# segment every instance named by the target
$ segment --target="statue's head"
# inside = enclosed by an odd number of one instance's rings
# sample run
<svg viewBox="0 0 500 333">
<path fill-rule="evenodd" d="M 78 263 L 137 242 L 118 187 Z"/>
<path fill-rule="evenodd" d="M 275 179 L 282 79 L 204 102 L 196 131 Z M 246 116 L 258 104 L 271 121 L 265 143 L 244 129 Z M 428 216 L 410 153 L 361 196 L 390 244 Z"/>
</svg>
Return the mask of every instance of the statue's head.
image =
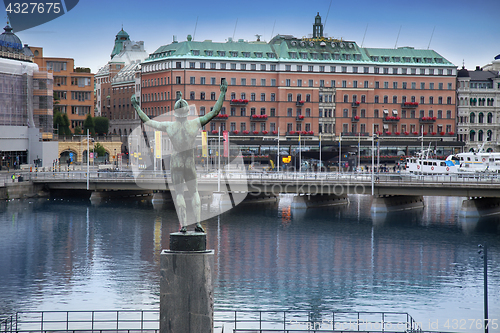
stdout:
<svg viewBox="0 0 500 333">
<path fill-rule="evenodd" d="M 189 108 L 188 104 L 186 100 L 182 99 L 182 93 L 180 93 L 180 97 L 179 98 L 176 102 L 174 106 L 174 115 L 177 117 L 182 117 L 180 118 L 187 117 L 189 114 Z"/>
</svg>

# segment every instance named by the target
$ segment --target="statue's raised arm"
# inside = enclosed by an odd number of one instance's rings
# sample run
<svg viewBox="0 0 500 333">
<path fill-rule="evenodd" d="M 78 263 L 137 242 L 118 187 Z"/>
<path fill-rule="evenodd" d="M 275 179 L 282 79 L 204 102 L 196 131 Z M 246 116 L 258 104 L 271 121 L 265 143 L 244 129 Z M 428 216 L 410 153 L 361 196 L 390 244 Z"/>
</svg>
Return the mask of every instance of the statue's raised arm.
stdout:
<svg viewBox="0 0 500 333">
<path fill-rule="evenodd" d="M 139 103 L 134 93 L 131 98 L 132 105 L 133 105 L 140 119 L 147 125 L 156 129 L 160 130 L 165 131 L 165 125 L 164 123 L 153 120 L 152 120 L 143 112 L 139 106 Z"/>
<path fill-rule="evenodd" d="M 218 99 L 216 103 L 211 111 L 205 115 L 199 118 L 200 120 L 201 126 L 202 126 L 206 125 L 209 121 L 218 115 L 221 109 L 222 105 L 224 101 L 227 90 L 227 83 L 225 79 L 223 79 L 223 80 L 220 87 L 220 94 Z"/>
</svg>

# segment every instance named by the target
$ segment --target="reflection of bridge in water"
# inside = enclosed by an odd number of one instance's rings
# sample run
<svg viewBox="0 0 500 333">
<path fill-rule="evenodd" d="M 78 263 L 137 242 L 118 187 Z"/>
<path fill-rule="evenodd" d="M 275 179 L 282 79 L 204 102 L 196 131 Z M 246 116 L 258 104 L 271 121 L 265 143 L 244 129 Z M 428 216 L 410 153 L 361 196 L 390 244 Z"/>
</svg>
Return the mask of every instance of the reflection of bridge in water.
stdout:
<svg viewBox="0 0 500 333">
<path fill-rule="evenodd" d="M 295 207 L 312 207 L 348 203 L 348 194 L 373 194 L 372 212 L 383 212 L 403 210 L 423 207 L 423 196 L 453 196 L 470 198 L 464 201 L 462 212 L 464 216 L 476 216 L 494 213 L 500 206 L 500 179 L 497 175 L 479 174 L 474 176 L 468 175 L 453 175 L 423 176 L 406 174 L 336 173 L 325 172 L 319 173 L 280 173 L 268 172 L 248 173 L 237 171 L 222 173 L 220 190 L 227 192 L 241 192 L 241 188 L 247 188 L 248 199 L 276 198 L 279 194 L 288 193 L 298 194 L 294 201 Z M 28 173 L 25 178 L 51 191 L 87 191 L 87 180 L 89 191 L 94 194 L 118 196 L 143 193 L 168 193 L 169 173 L 161 172 L 144 171 L 134 177 L 133 173 L 125 171 L 113 172 L 103 172 L 91 171 L 88 175 L 84 172 L 54 172 Z M 201 193 L 211 193 L 217 190 L 219 181 L 217 173 L 198 173 L 198 185 Z"/>
</svg>

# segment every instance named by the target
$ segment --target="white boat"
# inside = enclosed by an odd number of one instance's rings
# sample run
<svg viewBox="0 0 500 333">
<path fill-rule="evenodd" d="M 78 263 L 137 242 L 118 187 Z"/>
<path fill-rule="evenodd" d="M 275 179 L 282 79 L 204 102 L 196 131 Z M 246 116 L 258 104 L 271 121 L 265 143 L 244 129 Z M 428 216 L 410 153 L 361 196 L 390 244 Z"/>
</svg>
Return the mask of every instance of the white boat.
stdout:
<svg viewBox="0 0 500 333">
<path fill-rule="evenodd" d="M 431 154 L 431 150 L 427 149 L 413 157 L 406 158 L 406 162 L 405 171 L 412 174 L 435 175 L 442 175 L 455 174 L 459 172 L 459 168 L 460 164 L 456 156 L 450 155 L 445 160 L 429 157 Z"/>
<path fill-rule="evenodd" d="M 483 145 L 476 150 L 478 151 L 460 153 L 455 155 L 460 163 L 458 170 L 461 173 L 500 173 L 500 153 L 488 152 L 484 152 L 484 142 Z"/>
</svg>

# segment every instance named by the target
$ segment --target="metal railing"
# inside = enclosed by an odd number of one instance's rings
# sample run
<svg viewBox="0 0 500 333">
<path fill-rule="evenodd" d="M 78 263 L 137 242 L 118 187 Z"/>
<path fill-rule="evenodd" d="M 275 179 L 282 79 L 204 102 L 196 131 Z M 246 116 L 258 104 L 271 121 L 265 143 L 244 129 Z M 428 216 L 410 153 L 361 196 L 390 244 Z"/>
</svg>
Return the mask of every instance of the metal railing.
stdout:
<svg viewBox="0 0 500 333">
<path fill-rule="evenodd" d="M 322 332 L 409 332 L 421 332 L 421 323 L 416 322 L 408 313 L 398 312 L 354 312 L 332 311 L 313 312 L 307 311 L 214 311 L 214 326 L 218 331 L 227 332 Z M 32 311 L 20 312 L 0 322 L 0 333 L 9 333 L 88 332 L 159 332 L 159 312 L 155 310 L 120 310 L 118 311 Z"/>
</svg>

